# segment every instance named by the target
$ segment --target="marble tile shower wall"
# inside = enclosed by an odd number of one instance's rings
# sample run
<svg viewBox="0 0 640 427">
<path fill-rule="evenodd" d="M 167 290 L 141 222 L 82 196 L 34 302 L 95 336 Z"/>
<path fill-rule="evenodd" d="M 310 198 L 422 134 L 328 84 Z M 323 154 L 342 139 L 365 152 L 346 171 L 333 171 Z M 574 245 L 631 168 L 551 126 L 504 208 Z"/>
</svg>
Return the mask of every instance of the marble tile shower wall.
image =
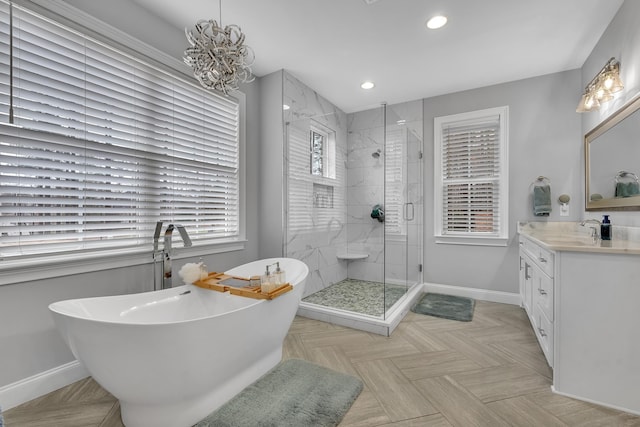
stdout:
<svg viewBox="0 0 640 427">
<path fill-rule="evenodd" d="M 371 212 L 375 204 L 384 204 L 384 159 L 383 155 L 374 158 L 373 153 L 384 153 L 384 113 L 382 108 L 378 108 L 348 115 L 347 156 L 347 244 L 348 252 L 359 252 L 369 254 L 367 259 L 348 262 L 348 278 L 368 281 L 383 282 L 384 276 L 384 225 L 371 217 Z"/>
<path fill-rule="evenodd" d="M 285 126 L 285 162 L 287 197 L 287 205 L 284 252 L 286 256 L 302 260 L 308 265 L 310 272 L 304 296 L 309 295 L 343 279 L 347 278 L 347 266 L 345 261 L 339 261 L 335 254 L 346 251 L 347 239 L 346 176 L 347 141 L 346 132 L 346 115 L 321 96 L 288 73 L 284 71 L 283 92 L 283 103 L 291 108 L 283 111 Z M 310 175 L 310 147 L 309 132 L 312 125 L 320 126 L 335 132 L 336 157 L 335 178 L 326 178 L 318 177 Z M 319 188 L 324 190 L 323 197 L 329 197 L 328 203 L 317 204 Z"/>
</svg>

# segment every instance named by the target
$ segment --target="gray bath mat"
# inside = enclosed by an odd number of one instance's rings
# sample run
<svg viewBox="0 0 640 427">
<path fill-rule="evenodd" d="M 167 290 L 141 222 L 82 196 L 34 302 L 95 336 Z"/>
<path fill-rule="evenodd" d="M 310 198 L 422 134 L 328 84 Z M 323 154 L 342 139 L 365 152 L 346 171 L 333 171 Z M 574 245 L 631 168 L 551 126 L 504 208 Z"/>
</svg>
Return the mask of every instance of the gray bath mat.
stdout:
<svg viewBox="0 0 640 427">
<path fill-rule="evenodd" d="M 217 410 L 198 423 L 195 427 L 235 427 L 258 426 L 263 427 L 298 426 L 337 426 L 362 390 L 363 384 L 360 379 L 325 368 L 303 360 L 289 359 L 280 364 Z"/>
<path fill-rule="evenodd" d="M 475 299 L 434 293 L 426 293 L 420 300 L 411 310 L 416 313 L 454 320 L 461 321 L 472 321 L 475 303 Z"/>
</svg>

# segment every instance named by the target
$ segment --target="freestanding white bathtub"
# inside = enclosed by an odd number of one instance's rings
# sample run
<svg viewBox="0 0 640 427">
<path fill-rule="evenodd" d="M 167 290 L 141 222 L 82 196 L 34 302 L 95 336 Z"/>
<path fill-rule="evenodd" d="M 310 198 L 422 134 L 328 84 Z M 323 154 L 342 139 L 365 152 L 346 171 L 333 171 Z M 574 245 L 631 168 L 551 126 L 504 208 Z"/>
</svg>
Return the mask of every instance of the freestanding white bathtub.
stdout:
<svg viewBox="0 0 640 427">
<path fill-rule="evenodd" d="M 190 427 L 205 417 L 280 362 L 284 339 L 296 313 L 309 270 L 303 262 L 287 258 L 275 258 L 256 261 L 228 270 L 228 274 L 243 277 L 262 274 L 266 265 L 279 261 L 286 274 L 286 280 L 294 286 L 292 290 L 272 300 L 258 300 L 185 285 L 164 290 L 135 294 L 59 301 L 50 305 L 56 325 L 77 359 L 83 363 L 94 379 L 119 400 L 123 422 L 128 427 Z"/>
</svg>

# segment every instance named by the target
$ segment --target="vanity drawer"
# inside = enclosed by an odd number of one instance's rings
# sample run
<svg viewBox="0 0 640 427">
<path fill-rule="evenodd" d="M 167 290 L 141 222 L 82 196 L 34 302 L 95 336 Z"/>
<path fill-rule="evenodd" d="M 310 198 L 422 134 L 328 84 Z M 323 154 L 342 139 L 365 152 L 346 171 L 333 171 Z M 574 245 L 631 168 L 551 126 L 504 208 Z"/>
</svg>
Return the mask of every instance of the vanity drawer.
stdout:
<svg viewBox="0 0 640 427">
<path fill-rule="evenodd" d="M 554 273 L 554 254 L 550 251 L 538 246 L 537 249 L 537 259 L 536 261 L 541 268 L 545 273 L 551 277 L 553 277 Z"/>
<path fill-rule="evenodd" d="M 554 280 L 540 269 L 536 273 L 534 277 L 535 279 L 534 285 L 532 290 L 533 296 L 533 304 L 538 305 L 549 321 L 554 321 L 554 312 L 553 308 L 554 300 Z"/>
<path fill-rule="evenodd" d="M 538 254 L 537 247 L 534 243 L 527 239 L 521 236 L 519 242 L 520 248 L 526 252 L 531 256 L 535 258 L 537 258 Z"/>
<path fill-rule="evenodd" d="M 521 236 L 519 242 L 520 248 L 530 255 L 536 264 L 547 274 L 552 277 L 554 273 L 554 253 L 542 247 L 530 240 Z"/>
<path fill-rule="evenodd" d="M 553 356 L 554 330 L 553 323 L 546 316 L 539 305 L 534 305 L 534 326 L 536 335 L 541 348 L 550 367 L 553 367 Z"/>
</svg>

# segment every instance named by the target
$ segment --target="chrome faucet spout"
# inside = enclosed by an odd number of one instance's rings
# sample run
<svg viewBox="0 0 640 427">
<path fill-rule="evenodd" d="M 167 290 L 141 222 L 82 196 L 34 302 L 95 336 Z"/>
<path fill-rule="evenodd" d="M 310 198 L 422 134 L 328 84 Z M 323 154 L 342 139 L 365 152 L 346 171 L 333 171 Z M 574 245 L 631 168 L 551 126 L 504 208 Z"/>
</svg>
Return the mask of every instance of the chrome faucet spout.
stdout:
<svg viewBox="0 0 640 427">
<path fill-rule="evenodd" d="M 172 248 L 172 234 L 174 229 L 174 225 L 173 224 L 169 224 L 166 229 L 164 235 L 164 240 L 163 251 L 167 254 L 171 252 Z"/>
<path fill-rule="evenodd" d="M 184 244 L 184 247 L 190 247 L 192 246 L 192 242 L 184 226 L 180 225 L 175 225 L 178 230 L 180 234 Z"/>
<path fill-rule="evenodd" d="M 185 247 L 189 247 L 192 246 L 192 242 L 184 226 L 176 224 L 169 224 L 165 230 L 163 252 L 163 283 L 162 288 L 164 289 L 172 287 L 172 234 L 175 228 L 177 228 L 182 238 Z"/>
<path fill-rule="evenodd" d="M 601 223 L 599 220 L 593 219 L 588 219 L 580 222 L 581 227 L 582 226 L 586 226 L 588 225 L 591 229 L 591 237 L 593 238 L 594 242 L 600 239 L 600 227 Z M 593 224 L 594 225 L 589 225 L 589 224 Z"/>
<path fill-rule="evenodd" d="M 153 259 L 153 264 L 152 268 L 153 274 L 153 289 L 156 290 L 158 289 L 158 280 L 157 267 L 158 255 L 160 255 L 159 248 L 159 240 L 161 233 L 163 222 L 161 221 L 157 221 L 154 232 L 153 239 L 153 251 L 152 255 Z"/>
<path fill-rule="evenodd" d="M 155 228 L 154 232 L 153 241 L 154 247 L 153 245 L 154 254 L 158 249 L 159 238 L 160 236 L 163 223 L 162 221 L 158 221 Z"/>
</svg>

